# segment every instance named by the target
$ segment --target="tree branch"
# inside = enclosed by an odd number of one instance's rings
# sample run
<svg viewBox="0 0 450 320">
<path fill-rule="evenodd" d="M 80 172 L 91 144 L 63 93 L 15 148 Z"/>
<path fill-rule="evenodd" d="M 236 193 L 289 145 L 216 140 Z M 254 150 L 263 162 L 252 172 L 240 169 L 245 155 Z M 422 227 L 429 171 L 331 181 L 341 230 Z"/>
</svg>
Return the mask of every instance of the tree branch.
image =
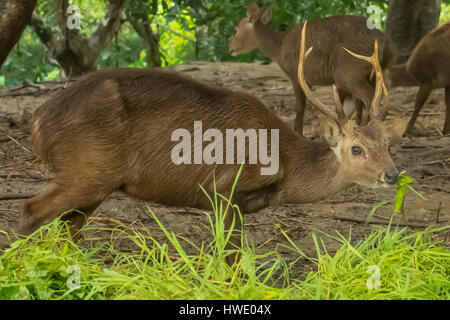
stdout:
<svg viewBox="0 0 450 320">
<path fill-rule="evenodd" d="M 94 65 L 97 58 L 101 52 L 119 30 L 122 22 L 121 16 L 124 8 L 125 0 L 109 0 L 107 11 L 103 20 L 89 38 L 83 35 L 76 29 L 70 31 L 67 27 L 67 20 L 69 17 L 67 11 L 69 0 L 55 0 L 54 7 L 57 13 L 57 22 L 58 28 L 54 32 L 51 28 L 46 28 L 43 22 L 37 14 L 33 15 L 32 28 L 49 51 L 48 60 L 61 67 L 66 75 L 80 75 L 93 70 Z"/>
<path fill-rule="evenodd" d="M 95 47 L 100 52 L 111 40 L 116 33 L 120 29 L 121 23 L 121 15 L 123 11 L 124 7 L 125 0 L 109 0 L 108 10 L 104 20 L 100 24 L 90 37 L 89 42 L 90 46 Z"/>
<path fill-rule="evenodd" d="M 67 23 L 68 15 L 67 17 L 68 0 L 55 0 L 53 5 L 55 10 L 57 14 L 57 23 L 61 33 L 63 34 L 63 38 L 66 39 L 67 37 L 68 32 L 67 27 Z"/>
<path fill-rule="evenodd" d="M 134 13 L 126 12 L 127 20 L 132 26 L 134 30 L 138 33 L 139 37 L 143 40 L 148 49 L 147 56 L 148 67 L 161 67 L 161 56 L 159 50 L 159 33 L 154 33 L 152 29 L 151 22 L 147 14 L 143 13 Z"/>
<path fill-rule="evenodd" d="M 187 37 L 183 35 L 178 32 L 173 30 L 167 26 L 159 22 L 156 22 L 157 25 L 170 32 L 179 37 L 191 42 L 195 42 L 195 39 Z"/>
<path fill-rule="evenodd" d="M 0 3 L 0 68 L 8 55 L 20 38 L 25 28 L 29 23 L 36 4 L 36 0 L 19 1 L 15 0 L 14 1 L 8 0 L 2 0 Z"/>
<path fill-rule="evenodd" d="M 42 43 L 46 46 L 53 41 L 53 33 L 50 29 L 45 27 L 39 15 L 35 12 L 36 13 L 33 13 L 30 25 L 35 32 Z"/>
<path fill-rule="evenodd" d="M 59 51 L 63 50 L 63 43 L 56 40 L 55 33 L 50 29 L 45 26 L 38 13 L 34 12 L 31 19 L 30 25 L 40 40 L 44 45 L 46 47 L 49 54 L 46 54 L 46 58 L 50 64 L 55 66 L 61 68 L 61 64 L 55 59 L 55 57 Z"/>
</svg>

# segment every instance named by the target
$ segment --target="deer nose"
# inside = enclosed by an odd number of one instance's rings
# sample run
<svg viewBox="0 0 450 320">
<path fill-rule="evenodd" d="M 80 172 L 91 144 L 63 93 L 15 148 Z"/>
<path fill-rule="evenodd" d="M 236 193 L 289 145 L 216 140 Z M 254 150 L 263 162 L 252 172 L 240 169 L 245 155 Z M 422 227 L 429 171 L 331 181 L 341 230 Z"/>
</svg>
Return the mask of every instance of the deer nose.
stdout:
<svg viewBox="0 0 450 320">
<path fill-rule="evenodd" d="M 397 170 L 395 169 L 393 170 L 392 170 L 385 172 L 384 178 L 385 182 L 391 185 L 392 185 L 396 184 L 398 180 L 398 176 L 399 174 Z"/>
</svg>

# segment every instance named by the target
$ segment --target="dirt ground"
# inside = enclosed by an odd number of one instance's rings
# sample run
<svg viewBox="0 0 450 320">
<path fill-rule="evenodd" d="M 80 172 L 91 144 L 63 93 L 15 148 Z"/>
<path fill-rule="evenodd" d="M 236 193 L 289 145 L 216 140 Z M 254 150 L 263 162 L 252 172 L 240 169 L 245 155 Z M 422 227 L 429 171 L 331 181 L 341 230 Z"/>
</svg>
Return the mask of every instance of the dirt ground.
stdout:
<svg viewBox="0 0 450 320">
<path fill-rule="evenodd" d="M 271 207 L 245 217 L 245 231 L 258 250 L 267 251 L 281 244 L 288 244 L 280 231 L 281 227 L 307 255 L 315 257 L 315 250 L 311 234 L 320 230 L 334 236 L 338 232 L 347 236 L 351 229 L 352 241 L 361 239 L 379 225 L 386 225 L 392 214 L 393 189 L 381 189 L 373 190 L 356 186 L 327 200 L 312 204 Z M 407 222 L 398 216 L 394 221 L 401 225 L 405 223 L 413 230 L 421 230 L 431 226 L 450 225 L 450 137 L 441 135 L 445 113 L 444 90 L 435 90 L 423 109 L 416 125 L 421 134 L 412 138 L 406 137 L 392 151 L 393 159 L 398 168 L 414 179 L 413 187 L 424 196 L 424 201 L 409 191 L 405 203 Z M 29 134 L 28 121 L 32 112 L 50 97 L 62 89 L 63 84 L 43 83 L 40 88 L 34 87 L 21 88 L 21 86 L 0 88 L 0 230 L 11 231 L 15 229 L 23 199 L 42 190 L 49 181 L 49 173 L 34 158 Z M 293 123 L 295 99 L 291 84 L 276 65 L 195 62 L 191 64 L 177 66 L 172 68 L 208 83 L 254 94 L 285 121 Z M 164 237 L 145 206 L 150 206 L 165 226 L 177 234 L 187 238 L 197 244 L 210 240 L 207 217 L 201 211 L 189 208 L 168 208 L 157 204 L 141 202 L 116 192 L 96 210 L 91 225 L 95 227 L 114 227 L 121 223 L 127 225 L 137 220 L 157 238 L 164 242 Z M 417 88 L 396 88 L 391 91 L 391 107 L 388 118 L 397 117 L 408 119 L 412 112 Z M 317 137 L 318 119 L 309 106 L 306 112 L 306 136 Z M 319 87 L 313 93 L 326 103 L 333 104 L 331 87 Z M 293 266 L 293 274 L 298 275 L 315 267 L 304 258 Z M 374 205 L 383 200 L 389 200 L 388 204 L 377 210 L 370 225 L 362 223 Z M 108 238 L 108 232 L 85 231 L 85 242 Z M 339 246 L 338 242 L 321 235 L 329 253 L 333 253 Z M 290 261 L 299 257 L 292 251 L 281 246 L 278 251 Z M 118 242 L 121 250 L 136 250 L 128 242 Z M 447 230 L 438 236 L 449 245 L 450 236 Z M 6 245 L 6 237 L 0 233 L 0 244 Z"/>
</svg>

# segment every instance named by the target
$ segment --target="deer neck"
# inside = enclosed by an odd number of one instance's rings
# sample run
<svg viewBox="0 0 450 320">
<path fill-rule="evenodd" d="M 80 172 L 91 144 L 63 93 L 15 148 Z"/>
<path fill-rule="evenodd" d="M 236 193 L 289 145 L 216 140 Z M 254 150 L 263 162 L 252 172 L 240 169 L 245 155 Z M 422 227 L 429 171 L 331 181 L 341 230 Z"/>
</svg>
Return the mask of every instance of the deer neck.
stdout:
<svg viewBox="0 0 450 320">
<path fill-rule="evenodd" d="M 275 31 L 268 26 L 259 21 L 254 24 L 254 28 L 256 44 L 259 50 L 272 59 L 277 62 L 283 38 L 283 33 Z"/>
<path fill-rule="evenodd" d="M 416 79 L 407 71 L 407 63 L 403 63 L 403 64 L 393 66 L 393 67 L 389 69 L 389 77 L 390 87 L 394 87 L 403 86 L 407 87 L 412 86 L 418 86 L 420 85 Z"/>
<path fill-rule="evenodd" d="M 334 194 L 351 186 L 353 184 L 345 181 L 341 164 L 337 156 L 329 147 L 325 142 L 304 141 L 304 143 L 297 145 L 288 150 L 285 180 L 280 187 L 279 197 L 276 199 L 281 203 L 305 203 L 318 201 Z"/>
</svg>

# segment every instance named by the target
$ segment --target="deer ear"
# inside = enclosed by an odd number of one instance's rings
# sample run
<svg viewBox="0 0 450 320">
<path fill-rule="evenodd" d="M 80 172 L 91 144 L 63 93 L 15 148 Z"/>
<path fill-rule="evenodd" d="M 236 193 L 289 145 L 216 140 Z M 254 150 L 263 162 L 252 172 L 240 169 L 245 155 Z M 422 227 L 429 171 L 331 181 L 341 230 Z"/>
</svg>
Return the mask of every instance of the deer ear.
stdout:
<svg viewBox="0 0 450 320">
<path fill-rule="evenodd" d="M 382 122 L 381 125 L 382 130 L 384 137 L 385 137 L 389 140 L 389 144 L 391 147 L 396 145 L 400 143 L 406 130 L 407 125 L 409 121 L 409 119 L 404 119 L 397 117 L 394 118 L 389 120 L 387 120 Z"/>
<path fill-rule="evenodd" d="M 264 12 L 261 17 L 261 19 L 260 19 L 263 24 L 269 24 L 271 21 L 272 17 L 273 5 L 270 5 Z"/>
<path fill-rule="evenodd" d="M 341 137 L 341 131 L 337 123 L 330 119 L 325 117 L 323 117 L 320 121 L 320 131 L 321 135 L 327 142 L 330 147 L 333 148 L 337 146 L 339 138 Z"/>
<path fill-rule="evenodd" d="M 247 17 L 250 22 L 253 23 L 259 20 L 261 16 L 261 12 L 260 9 L 256 3 L 257 2 L 252 2 L 249 6 L 247 10 Z"/>
</svg>

